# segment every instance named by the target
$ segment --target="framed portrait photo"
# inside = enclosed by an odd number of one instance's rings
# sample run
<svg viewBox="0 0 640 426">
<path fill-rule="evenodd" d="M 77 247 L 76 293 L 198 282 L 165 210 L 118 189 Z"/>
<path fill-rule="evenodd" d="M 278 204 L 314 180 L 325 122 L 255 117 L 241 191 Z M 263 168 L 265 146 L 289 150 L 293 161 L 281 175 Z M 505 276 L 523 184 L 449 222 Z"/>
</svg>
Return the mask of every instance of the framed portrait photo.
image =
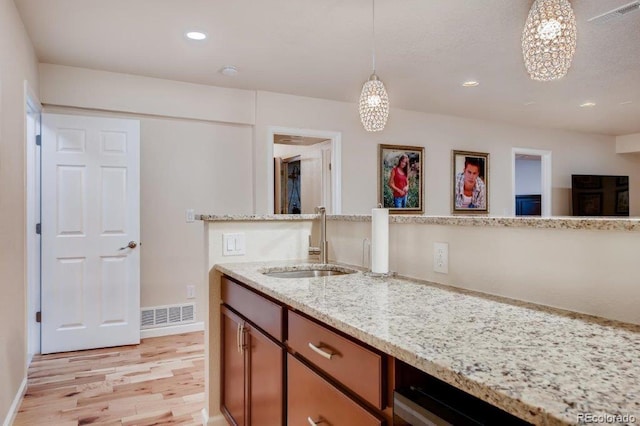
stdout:
<svg viewBox="0 0 640 426">
<path fill-rule="evenodd" d="M 380 144 L 378 152 L 378 203 L 384 207 L 389 209 L 391 214 L 422 214 L 424 210 L 423 199 L 424 151 L 423 147 L 393 145 Z"/>
<path fill-rule="evenodd" d="M 488 179 L 489 171 L 489 154 L 485 153 L 465 151 L 457 151 L 452 151 L 453 162 L 452 167 L 453 174 L 452 179 L 452 214 L 489 214 L 489 183 Z"/>
</svg>

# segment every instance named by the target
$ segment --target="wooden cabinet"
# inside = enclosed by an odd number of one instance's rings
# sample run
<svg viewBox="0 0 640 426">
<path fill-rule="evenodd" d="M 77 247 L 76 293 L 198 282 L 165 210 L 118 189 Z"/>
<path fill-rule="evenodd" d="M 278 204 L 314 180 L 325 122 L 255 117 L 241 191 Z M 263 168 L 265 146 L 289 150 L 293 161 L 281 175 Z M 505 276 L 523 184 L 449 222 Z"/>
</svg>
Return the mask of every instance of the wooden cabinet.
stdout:
<svg viewBox="0 0 640 426">
<path fill-rule="evenodd" d="M 309 425 L 313 424 L 363 426 L 384 425 L 390 418 L 390 409 L 387 405 L 386 356 L 341 333 L 291 310 L 256 291 L 227 277 L 222 277 L 221 336 L 221 410 L 231 424 L 239 426 L 264 425 Z M 283 345 L 286 340 L 288 349 Z"/>
<path fill-rule="evenodd" d="M 246 358 L 240 349 L 241 339 L 240 334 L 242 325 L 244 322 L 240 317 L 224 307 L 222 307 L 221 318 L 221 360 L 222 364 L 221 375 L 221 401 L 223 413 L 229 418 L 233 419 L 236 425 L 241 426 L 247 425 L 246 419 L 245 386 L 247 381 L 246 374 Z"/>
<path fill-rule="evenodd" d="M 231 424 L 239 426 L 264 424 L 277 426 L 284 424 L 284 346 L 247 319 L 252 318 L 282 337 L 282 307 L 225 278 L 223 282 L 223 304 L 221 311 L 221 410 Z M 274 327 L 273 315 L 280 308 L 279 326 Z M 249 292 L 249 297 L 241 297 L 238 303 L 237 296 Z M 236 306 L 240 306 L 247 311 L 239 310 Z"/>
<path fill-rule="evenodd" d="M 381 426 L 385 421 L 373 414 L 345 394 L 289 353 L 287 361 L 287 382 L 288 394 L 287 415 L 288 425 L 327 425 L 338 426 L 342 425 L 357 426 Z"/>
<path fill-rule="evenodd" d="M 281 342 L 284 340 L 284 330 L 283 323 L 285 308 L 281 305 L 268 299 L 236 282 L 224 277 L 222 277 L 222 287 L 221 291 L 223 303 L 237 311 L 249 321 L 256 325 L 269 335 Z"/>
<path fill-rule="evenodd" d="M 373 351 L 360 344 L 329 329 L 325 326 L 294 312 L 288 311 L 288 337 L 287 344 L 290 349 L 301 356 L 377 408 L 382 410 L 385 405 L 383 367 L 383 356 L 379 353 Z"/>
<path fill-rule="evenodd" d="M 249 396 L 249 424 L 256 425 L 284 425 L 284 360 L 285 352 L 283 348 L 278 345 L 258 330 L 249 325 L 246 329 L 246 346 L 249 368 L 248 392 Z"/>
</svg>

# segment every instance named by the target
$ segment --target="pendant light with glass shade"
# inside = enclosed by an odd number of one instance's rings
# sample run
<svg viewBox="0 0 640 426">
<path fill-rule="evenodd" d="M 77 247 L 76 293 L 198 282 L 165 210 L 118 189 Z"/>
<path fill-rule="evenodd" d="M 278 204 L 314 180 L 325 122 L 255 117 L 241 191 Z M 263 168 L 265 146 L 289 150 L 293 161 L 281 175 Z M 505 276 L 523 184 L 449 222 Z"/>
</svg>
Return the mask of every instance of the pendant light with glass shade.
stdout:
<svg viewBox="0 0 640 426">
<path fill-rule="evenodd" d="M 576 23 L 574 13 L 568 0 L 535 0 L 529 12 L 522 35 L 522 46 L 525 65 L 528 72 L 533 80 L 546 81 L 558 79 L 566 75 L 572 61 L 576 47 Z"/>
<path fill-rule="evenodd" d="M 375 0 L 372 0 L 373 43 L 372 56 L 373 72 L 368 81 L 364 83 L 359 101 L 359 112 L 361 121 L 366 131 L 373 132 L 382 131 L 385 127 L 389 112 L 389 103 L 388 96 L 383 83 L 376 74 L 375 69 Z"/>
</svg>

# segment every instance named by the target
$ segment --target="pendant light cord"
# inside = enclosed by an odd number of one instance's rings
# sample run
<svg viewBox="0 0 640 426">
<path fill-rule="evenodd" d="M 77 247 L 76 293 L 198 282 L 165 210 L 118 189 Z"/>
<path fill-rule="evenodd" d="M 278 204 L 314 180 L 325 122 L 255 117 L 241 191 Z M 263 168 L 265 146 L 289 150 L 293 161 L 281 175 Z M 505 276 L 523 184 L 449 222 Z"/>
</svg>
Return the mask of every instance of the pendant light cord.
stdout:
<svg viewBox="0 0 640 426">
<path fill-rule="evenodd" d="M 375 68 L 376 70 L 375 61 L 375 0 L 372 0 L 372 35 L 373 33 L 372 42 L 372 60 L 373 74 L 375 74 Z"/>
</svg>

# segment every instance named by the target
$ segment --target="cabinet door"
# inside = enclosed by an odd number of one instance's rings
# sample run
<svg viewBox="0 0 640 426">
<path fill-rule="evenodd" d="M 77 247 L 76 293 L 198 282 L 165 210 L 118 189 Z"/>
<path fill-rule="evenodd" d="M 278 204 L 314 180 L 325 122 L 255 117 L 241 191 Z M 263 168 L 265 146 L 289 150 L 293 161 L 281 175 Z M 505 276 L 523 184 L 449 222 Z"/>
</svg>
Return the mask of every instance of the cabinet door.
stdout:
<svg viewBox="0 0 640 426">
<path fill-rule="evenodd" d="M 288 383 L 287 390 L 287 410 L 288 424 L 294 426 L 316 424 L 323 426 L 327 425 L 334 426 L 383 426 L 384 421 L 371 413 L 317 374 L 294 357 L 289 354 L 287 358 L 287 379 Z"/>
<path fill-rule="evenodd" d="M 246 359 L 242 345 L 242 329 L 244 322 L 236 315 L 225 307 L 221 307 L 221 410 L 231 422 L 238 426 L 244 426 L 248 424 L 246 417 L 245 390 L 246 376 Z"/>
<path fill-rule="evenodd" d="M 248 330 L 246 343 L 249 366 L 249 425 L 283 425 L 284 385 L 284 349 L 275 343 L 253 326 L 247 325 Z"/>
</svg>

